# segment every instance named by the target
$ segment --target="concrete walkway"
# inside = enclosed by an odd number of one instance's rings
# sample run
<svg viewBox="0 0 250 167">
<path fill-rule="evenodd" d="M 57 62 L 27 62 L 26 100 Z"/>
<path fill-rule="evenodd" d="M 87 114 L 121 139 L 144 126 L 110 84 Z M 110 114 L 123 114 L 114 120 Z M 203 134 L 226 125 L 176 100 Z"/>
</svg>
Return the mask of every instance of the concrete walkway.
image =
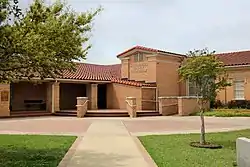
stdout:
<svg viewBox="0 0 250 167">
<path fill-rule="evenodd" d="M 122 121 L 116 120 L 118 121 L 107 121 L 104 120 L 100 121 L 94 121 L 90 126 L 84 136 L 79 143 L 74 154 L 72 158 L 67 165 L 69 167 L 151 167 L 153 164 L 148 163 L 143 154 L 145 154 L 145 150 L 144 152 L 138 147 L 138 143 L 136 143 L 134 137 L 130 135 L 128 131 Z"/>
</svg>

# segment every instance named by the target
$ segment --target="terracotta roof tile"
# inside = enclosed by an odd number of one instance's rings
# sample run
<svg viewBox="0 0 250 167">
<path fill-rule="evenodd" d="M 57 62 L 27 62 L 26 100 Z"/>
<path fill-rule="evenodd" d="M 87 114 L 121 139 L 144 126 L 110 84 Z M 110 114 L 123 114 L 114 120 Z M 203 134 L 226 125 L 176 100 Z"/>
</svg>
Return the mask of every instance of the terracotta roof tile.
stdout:
<svg viewBox="0 0 250 167">
<path fill-rule="evenodd" d="M 250 51 L 238 51 L 240 52 L 236 52 L 224 53 L 216 54 L 217 58 L 225 64 L 225 66 L 229 66 L 242 65 L 249 65 L 250 63 Z"/>
<path fill-rule="evenodd" d="M 181 54 L 170 52 L 169 52 L 157 49 L 145 47 L 143 46 L 137 46 L 139 45 L 135 46 L 117 55 L 117 57 L 119 57 L 131 51 L 136 49 L 145 51 L 156 52 L 165 53 L 172 54 L 180 56 L 186 56 Z"/>
<path fill-rule="evenodd" d="M 76 67 L 76 71 L 74 72 L 65 71 L 62 78 L 67 79 L 87 80 L 109 81 L 113 78 L 121 78 L 121 74 L 120 69 L 121 71 L 121 66 L 120 64 L 112 65 L 101 65 L 82 63 L 77 63 Z"/>
<path fill-rule="evenodd" d="M 150 84 L 134 81 L 125 80 L 121 78 L 121 64 L 111 65 L 101 65 L 82 63 L 77 63 L 76 70 L 75 72 L 71 72 L 67 71 L 64 72 L 62 77 L 60 78 L 67 79 L 86 80 L 105 81 L 110 81 L 110 82 L 122 84 L 134 86 L 139 86 L 139 87 L 143 86 L 148 87 L 155 86 L 155 84 Z"/>
</svg>

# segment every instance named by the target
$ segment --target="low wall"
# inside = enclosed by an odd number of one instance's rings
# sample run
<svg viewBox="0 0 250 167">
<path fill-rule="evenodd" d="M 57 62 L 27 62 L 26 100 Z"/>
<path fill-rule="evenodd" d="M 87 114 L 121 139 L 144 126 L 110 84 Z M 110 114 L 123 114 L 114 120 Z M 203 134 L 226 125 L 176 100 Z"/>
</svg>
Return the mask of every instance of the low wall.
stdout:
<svg viewBox="0 0 250 167">
<path fill-rule="evenodd" d="M 177 114 L 178 112 L 178 98 L 176 97 L 160 97 L 158 98 L 159 104 L 159 113 L 163 115 L 164 116 Z"/>
<path fill-rule="evenodd" d="M 237 157 L 237 166 L 242 167 L 249 167 L 250 165 L 250 139 L 242 137 L 243 138 L 238 138 L 236 141 Z"/>
<path fill-rule="evenodd" d="M 197 97 L 189 96 L 184 96 L 182 97 L 178 97 L 178 114 L 182 116 L 187 116 L 191 114 L 199 111 L 199 107 L 197 103 Z"/>
<path fill-rule="evenodd" d="M 160 97 L 158 98 L 159 102 L 159 110 L 160 114 L 165 115 L 170 115 L 177 114 L 181 116 L 187 116 L 191 114 L 199 111 L 199 107 L 197 103 L 197 97 L 195 96 L 174 96 L 172 97 Z M 205 107 L 209 109 L 209 105 Z M 208 102 L 207 104 L 209 104 Z"/>
</svg>

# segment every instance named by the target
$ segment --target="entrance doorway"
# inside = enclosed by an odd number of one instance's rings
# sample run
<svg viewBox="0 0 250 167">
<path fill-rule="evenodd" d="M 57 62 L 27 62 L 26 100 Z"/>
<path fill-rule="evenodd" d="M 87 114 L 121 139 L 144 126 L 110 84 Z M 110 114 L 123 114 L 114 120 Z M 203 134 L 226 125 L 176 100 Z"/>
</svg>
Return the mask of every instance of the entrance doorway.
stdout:
<svg viewBox="0 0 250 167">
<path fill-rule="evenodd" d="M 79 97 L 86 97 L 86 86 L 85 84 L 71 83 L 60 83 L 60 110 L 76 110 L 76 105 L 77 101 L 76 98 Z"/>
<path fill-rule="evenodd" d="M 107 109 L 107 84 L 98 84 L 98 103 L 97 101 L 98 105 L 98 109 Z"/>
</svg>

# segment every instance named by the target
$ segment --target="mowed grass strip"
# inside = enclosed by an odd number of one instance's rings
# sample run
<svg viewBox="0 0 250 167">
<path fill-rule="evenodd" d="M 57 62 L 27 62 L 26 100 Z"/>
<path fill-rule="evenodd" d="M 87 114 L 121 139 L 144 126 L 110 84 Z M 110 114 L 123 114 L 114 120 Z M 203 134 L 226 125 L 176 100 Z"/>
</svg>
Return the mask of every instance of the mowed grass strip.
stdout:
<svg viewBox="0 0 250 167">
<path fill-rule="evenodd" d="M 161 135 L 143 136 L 139 138 L 143 145 L 159 167 L 232 167 L 234 162 L 236 161 L 236 139 L 239 137 L 246 137 L 250 138 L 250 130 L 240 130 L 242 131 L 237 131 L 217 133 L 209 133 L 206 135 L 207 141 L 213 143 L 222 145 L 224 147 L 221 149 L 212 149 L 196 148 L 189 146 L 190 142 L 199 141 L 199 134 L 191 134 L 169 135 Z"/>
<path fill-rule="evenodd" d="M 76 139 L 76 137 L 72 136 L 58 136 L 36 135 L 0 135 L 0 166 L 9 167 L 56 167 L 69 149 Z"/>
</svg>

